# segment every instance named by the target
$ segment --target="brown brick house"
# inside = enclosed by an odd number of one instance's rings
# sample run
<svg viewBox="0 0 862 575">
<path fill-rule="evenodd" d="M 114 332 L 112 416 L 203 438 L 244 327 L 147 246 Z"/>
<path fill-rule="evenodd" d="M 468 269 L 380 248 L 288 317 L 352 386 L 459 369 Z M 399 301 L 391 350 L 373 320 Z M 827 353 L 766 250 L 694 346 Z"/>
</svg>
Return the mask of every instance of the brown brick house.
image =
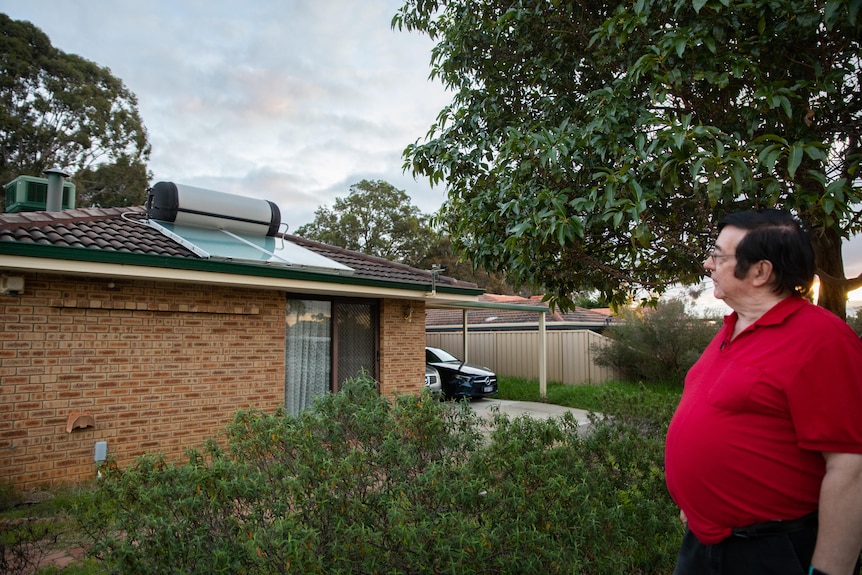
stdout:
<svg viewBox="0 0 862 575">
<path fill-rule="evenodd" d="M 378 379 L 383 395 L 419 392 L 424 382 L 425 306 L 474 302 L 482 292 L 473 285 L 388 261 L 283 234 L 267 239 L 329 262 L 333 269 L 211 257 L 150 225 L 145 208 L 87 209 L 0 214 L 0 395 L 0 480 L 24 489 L 44 484 L 91 479 L 98 469 L 94 460 L 106 451 L 123 466 L 142 453 L 159 451 L 178 460 L 187 448 L 217 434 L 240 407 L 299 410 L 319 394 L 338 389 L 339 384 L 362 368 Z"/>
</svg>

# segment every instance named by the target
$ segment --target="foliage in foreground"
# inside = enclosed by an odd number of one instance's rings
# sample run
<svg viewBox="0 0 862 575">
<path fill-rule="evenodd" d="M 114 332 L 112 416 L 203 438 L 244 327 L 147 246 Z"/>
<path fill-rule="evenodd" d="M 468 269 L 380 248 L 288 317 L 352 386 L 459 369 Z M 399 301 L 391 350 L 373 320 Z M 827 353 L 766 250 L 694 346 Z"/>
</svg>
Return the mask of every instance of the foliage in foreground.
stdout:
<svg viewBox="0 0 862 575">
<path fill-rule="evenodd" d="M 239 412 L 220 443 L 209 441 L 202 451 L 191 451 L 188 464 L 174 465 L 157 456 L 143 457 L 127 470 L 107 469 L 100 489 L 80 508 L 80 520 L 90 527 L 94 552 L 110 571 L 120 573 L 522 573 L 659 574 L 671 570 L 680 535 L 676 512 L 665 491 L 662 468 L 663 436 L 661 429 L 595 419 L 589 434 L 578 430 L 574 418 L 546 421 L 497 415 L 489 422 L 480 421 L 468 405 L 435 401 L 427 396 L 380 398 L 370 380 L 348 382 L 341 393 L 326 396 L 298 417 L 249 411 Z"/>
</svg>

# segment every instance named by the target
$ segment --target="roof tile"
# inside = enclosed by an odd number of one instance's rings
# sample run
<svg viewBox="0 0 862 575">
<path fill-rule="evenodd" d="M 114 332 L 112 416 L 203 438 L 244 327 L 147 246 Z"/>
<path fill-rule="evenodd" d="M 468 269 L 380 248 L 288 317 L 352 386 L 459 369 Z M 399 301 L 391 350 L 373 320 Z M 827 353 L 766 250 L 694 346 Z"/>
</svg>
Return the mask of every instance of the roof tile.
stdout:
<svg viewBox="0 0 862 575">
<path fill-rule="evenodd" d="M 196 254 L 146 224 L 146 213 L 143 206 L 127 208 L 80 208 L 54 212 L 36 212 L 0 213 L 0 242 L 34 243 L 64 247 L 156 255 L 192 259 L 200 259 Z M 356 277 L 426 285 L 431 286 L 431 272 L 414 268 L 398 263 L 291 235 L 284 234 L 285 239 L 352 268 Z M 456 286 L 467 289 L 475 289 L 477 285 L 445 276 L 437 276 L 438 285 Z"/>
</svg>

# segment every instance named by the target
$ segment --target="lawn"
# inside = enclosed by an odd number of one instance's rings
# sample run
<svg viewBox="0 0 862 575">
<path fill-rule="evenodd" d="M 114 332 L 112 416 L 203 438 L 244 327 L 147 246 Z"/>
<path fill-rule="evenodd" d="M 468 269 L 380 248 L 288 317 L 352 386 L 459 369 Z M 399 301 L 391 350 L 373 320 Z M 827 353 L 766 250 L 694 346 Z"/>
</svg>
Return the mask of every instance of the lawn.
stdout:
<svg viewBox="0 0 862 575">
<path fill-rule="evenodd" d="M 676 384 L 650 383 L 649 384 L 619 381 L 612 381 L 607 383 L 595 384 L 571 385 L 553 382 L 547 383 L 547 402 L 553 404 L 605 413 L 616 408 L 620 402 L 628 404 L 634 403 L 646 406 L 658 406 L 663 412 L 675 406 L 681 393 L 681 387 Z M 538 380 L 513 377 L 499 377 L 498 381 L 499 391 L 497 399 L 541 402 Z"/>
<path fill-rule="evenodd" d="M 73 509 L 82 494 L 93 486 L 62 486 L 30 492 L 23 496 L 4 485 L 0 487 L 0 572 L 9 574 L 32 573 L 39 575 L 91 575 L 104 572 L 98 563 L 85 557 L 84 542 L 85 538 L 73 516 Z"/>
</svg>

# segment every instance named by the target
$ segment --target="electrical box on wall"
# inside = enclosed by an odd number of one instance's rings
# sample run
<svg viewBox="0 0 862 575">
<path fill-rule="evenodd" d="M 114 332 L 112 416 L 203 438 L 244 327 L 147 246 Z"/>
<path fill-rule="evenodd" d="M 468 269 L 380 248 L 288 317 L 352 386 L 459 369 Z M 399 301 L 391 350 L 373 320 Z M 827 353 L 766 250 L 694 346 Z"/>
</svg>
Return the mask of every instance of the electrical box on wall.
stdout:
<svg viewBox="0 0 862 575">
<path fill-rule="evenodd" d="M 0 294 L 5 295 L 21 295 L 24 291 L 24 278 L 17 276 L 10 276 L 2 275 L 0 278 Z"/>
<path fill-rule="evenodd" d="M 104 462 L 107 457 L 107 441 L 100 441 L 95 443 L 95 450 L 94 461 L 99 462 Z"/>
</svg>

